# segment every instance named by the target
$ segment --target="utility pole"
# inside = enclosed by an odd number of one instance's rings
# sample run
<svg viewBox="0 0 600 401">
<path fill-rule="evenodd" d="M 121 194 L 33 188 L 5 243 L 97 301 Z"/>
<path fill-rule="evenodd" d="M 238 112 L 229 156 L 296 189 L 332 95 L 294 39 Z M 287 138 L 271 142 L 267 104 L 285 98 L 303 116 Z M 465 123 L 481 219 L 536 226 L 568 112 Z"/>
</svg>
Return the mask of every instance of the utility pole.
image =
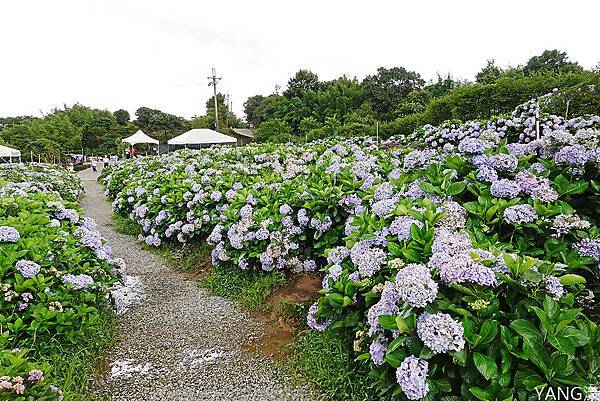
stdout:
<svg viewBox="0 0 600 401">
<path fill-rule="evenodd" d="M 212 71 L 212 76 L 206 78 L 210 81 L 209 82 L 208 86 L 213 86 L 214 94 L 215 116 L 215 130 L 217 131 L 219 130 L 218 113 L 217 89 L 217 82 L 221 80 L 222 78 L 216 76 L 216 70 L 213 66 Z"/>
<path fill-rule="evenodd" d="M 227 108 L 226 110 L 225 119 L 226 126 L 229 127 L 229 115 L 230 111 L 229 106 L 229 100 L 230 98 L 229 91 L 227 91 L 225 99 L 225 104 Z"/>
</svg>

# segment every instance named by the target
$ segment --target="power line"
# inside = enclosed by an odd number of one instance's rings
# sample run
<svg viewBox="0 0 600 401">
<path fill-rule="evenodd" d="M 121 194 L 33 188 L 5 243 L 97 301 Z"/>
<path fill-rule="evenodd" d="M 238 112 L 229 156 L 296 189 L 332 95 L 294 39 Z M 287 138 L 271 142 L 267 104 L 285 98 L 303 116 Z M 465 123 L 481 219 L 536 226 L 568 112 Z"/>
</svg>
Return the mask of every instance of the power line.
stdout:
<svg viewBox="0 0 600 401">
<path fill-rule="evenodd" d="M 217 82 L 221 80 L 222 78 L 216 76 L 216 70 L 213 66 L 212 71 L 212 76 L 206 77 L 209 81 L 208 87 L 209 86 L 213 86 L 214 92 L 215 115 L 215 130 L 217 131 L 219 130 L 218 113 L 217 91 Z"/>
</svg>

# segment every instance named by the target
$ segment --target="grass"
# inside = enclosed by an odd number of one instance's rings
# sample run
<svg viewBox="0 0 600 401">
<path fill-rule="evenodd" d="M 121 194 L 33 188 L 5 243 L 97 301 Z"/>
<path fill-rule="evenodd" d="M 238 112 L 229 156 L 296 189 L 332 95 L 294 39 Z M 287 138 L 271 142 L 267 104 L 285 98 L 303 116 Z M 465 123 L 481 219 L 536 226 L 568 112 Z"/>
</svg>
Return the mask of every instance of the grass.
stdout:
<svg viewBox="0 0 600 401">
<path fill-rule="evenodd" d="M 116 318 L 113 312 L 107 308 L 103 308 L 100 318 L 96 324 L 86 328 L 84 333 L 77 344 L 61 344 L 57 342 L 48 342 L 38 350 L 34 358 L 40 361 L 45 361 L 51 364 L 54 368 L 51 375 L 56 379 L 64 393 L 65 401 L 100 401 L 100 397 L 89 394 L 89 387 L 100 373 L 100 360 L 102 352 L 116 341 L 115 330 Z"/>
<path fill-rule="evenodd" d="M 368 375 L 370 369 L 354 361 L 355 356 L 352 347 L 352 339 L 339 331 L 327 330 L 323 332 L 307 331 L 299 335 L 292 346 L 292 355 L 288 363 L 291 372 L 307 380 L 321 392 L 323 399 L 345 401 L 367 401 L 378 399 L 372 385 L 372 379 Z"/>
<path fill-rule="evenodd" d="M 249 271 L 243 271 L 237 268 L 216 266 L 212 268 L 208 274 L 200 281 L 200 285 L 213 295 L 223 296 L 233 300 L 246 309 L 251 309 L 268 310 L 270 307 L 265 301 L 274 289 L 282 286 L 286 283 L 286 279 L 283 273 L 276 271 L 268 274 Z"/>
<path fill-rule="evenodd" d="M 113 227 L 116 232 L 123 234 L 129 235 L 136 236 L 141 233 L 141 227 L 134 221 L 115 212 L 112 217 L 113 217 Z"/>
</svg>

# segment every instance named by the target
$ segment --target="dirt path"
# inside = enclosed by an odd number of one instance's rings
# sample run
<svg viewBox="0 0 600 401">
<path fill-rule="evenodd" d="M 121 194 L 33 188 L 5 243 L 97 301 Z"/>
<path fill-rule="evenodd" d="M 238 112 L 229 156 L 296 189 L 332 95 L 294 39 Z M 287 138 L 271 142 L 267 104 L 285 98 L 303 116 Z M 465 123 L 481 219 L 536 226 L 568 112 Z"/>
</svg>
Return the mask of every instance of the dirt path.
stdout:
<svg viewBox="0 0 600 401">
<path fill-rule="evenodd" d="M 88 169 L 80 173 L 87 193 L 82 205 L 87 216 L 94 218 L 102 234 L 109 242 L 114 256 L 123 258 L 128 266 L 128 273 L 143 292 L 143 298 L 120 318 L 117 329 L 123 339 L 106 355 L 109 370 L 99 385 L 98 393 L 112 400 L 150 401 L 233 400 L 310 400 L 309 391 L 291 386 L 270 361 L 256 357 L 240 347 L 260 329 L 248 315 L 239 311 L 232 303 L 224 298 L 209 296 L 192 281 L 188 280 L 167 265 L 157 256 L 142 249 L 134 238 L 115 232 L 112 227 L 111 207 L 104 197 L 102 186 L 96 182 L 97 174 Z"/>
</svg>

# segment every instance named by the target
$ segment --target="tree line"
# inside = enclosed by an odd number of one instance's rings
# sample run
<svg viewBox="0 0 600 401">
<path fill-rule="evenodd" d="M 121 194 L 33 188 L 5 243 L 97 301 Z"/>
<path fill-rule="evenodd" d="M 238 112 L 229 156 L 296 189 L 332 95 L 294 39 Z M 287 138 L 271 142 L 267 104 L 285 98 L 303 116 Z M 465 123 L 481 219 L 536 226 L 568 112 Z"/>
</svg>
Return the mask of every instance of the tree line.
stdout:
<svg viewBox="0 0 600 401">
<path fill-rule="evenodd" d="M 172 138 L 192 128 L 214 128 L 214 96 L 207 101 L 207 114 L 188 119 L 148 107 L 139 107 L 133 116 L 126 110 L 120 109 L 113 112 L 92 108 L 78 104 L 55 109 L 41 117 L 24 116 L 10 117 L 0 117 L 0 143 L 21 150 L 24 159 L 32 154 L 46 161 L 65 161 L 68 154 L 105 155 L 120 154 L 126 145 L 122 144 L 122 139 L 131 135 L 139 129 L 163 143 Z M 231 133 L 231 127 L 245 127 L 243 121 L 229 110 L 223 95 L 218 92 L 217 97 L 219 112 L 219 130 L 224 133 Z"/>
<path fill-rule="evenodd" d="M 376 73 L 367 76 L 361 81 L 344 75 L 331 81 L 321 81 L 316 73 L 308 70 L 300 70 L 288 81 L 286 89 L 281 93 L 276 92 L 266 96 L 258 95 L 248 98 L 244 105 L 246 121 L 250 126 L 256 128 L 257 140 L 279 142 L 312 140 L 330 136 L 350 136 L 375 134 L 377 121 L 383 136 L 412 132 L 416 127 L 427 124 L 438 124 L 444 121 L 454 119 L 460 120 L 481 119 L 512 111 L 516 106 L 532 98 L 549 92 L 555 88 L 563 90 L 572 89 L 567 100 L 571 105 L 571 111 L 583 114 L 598 113 L 600 109 L 600 98 L 597 91 L 590 96 L 589 91 L 578 91 L 574 89 L 596 84 L 600 91 L 599 67 L 588 72 L 576 62 L 570 60 L 566 53 L 558 50 L 548 50 L 529 59 L 524 65 L 503 68 L 497 65 L 494 60 L 489 60 L 472 82 L 454 79 L 450 74 L 438 76 L 436 80 L 426 82 L 419 73 L 402 67 L 378 68 Z M 558 112 L 566 108 L 563 104 L 553 104 Z"/>
<path fill-rule="evenodd" d="M 418 127 L 427 124 L 435 125 L 448 120 L 484 119 L 511 111 L 518 105 L 532 98 L 558 88 L 560 94 L 550 104 L 548 111 L 559 114 L 583 115 L 600 113 L 600 65 L 593 70 L 586 70 L 560 50 L 547 50 L 516 67 L 501 67 L 489 59 L 471 82 L 458 80 L 447 74 L 427 83 L 419 73 L 400 66 L 388 68 L 382 67 L 361 81 L 344 75 L 331 81 L 321 81 L 317 74 L 308 70 L 301 70 L 290 78 L 284 91 L 249 97 L 244 104 L 245 119 L 241 119 L 230 110 L 223 94 L 217 93 L 220 132 L 231 133 L 231 127 L 256 127 L 256 140 L 277 142 L 306 141 L 333 136 L 375 135 L 376 125 L 383 137 L 399 134 L 408 134 Z M 19 149 L 25 156 L 31 152 L 47 160 L 64 160 L 67 153 L 103 154 L 119 154 L 124 148 L 121 140 L 140 129 L 164 143 L 168 140 L 192 128 L 214 128 L 214 96 L 206 102 L 206 114 L 188 119 L 148 107 L 140 107 L 133 116 L 123 109 L 112 112 L 77 104 L 56 109 L 41 117 L 22 116 L 12 117 L 0 117 L 0 142 Z"/>
</svg>

